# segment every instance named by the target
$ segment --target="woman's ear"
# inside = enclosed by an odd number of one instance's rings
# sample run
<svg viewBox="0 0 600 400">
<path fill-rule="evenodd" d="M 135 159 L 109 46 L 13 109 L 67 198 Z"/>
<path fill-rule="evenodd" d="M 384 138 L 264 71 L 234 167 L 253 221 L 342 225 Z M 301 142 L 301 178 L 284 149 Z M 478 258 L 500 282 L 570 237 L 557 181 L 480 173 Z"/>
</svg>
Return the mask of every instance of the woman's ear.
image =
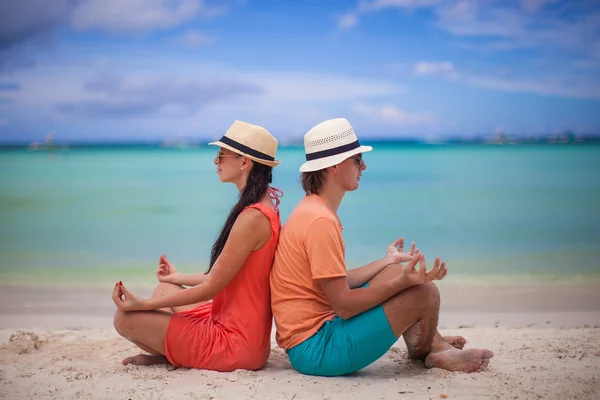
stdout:
<svg viewBox="0 0 600 400">
<path fill-rule="evenodd" d="M 245 157 L 244 156 L 242 163 L 241 168 L 242 166 L 242 170 L 244 170 L 248 169 L 252 166 L 252 162 L 249 158 Z"/>
</svg>

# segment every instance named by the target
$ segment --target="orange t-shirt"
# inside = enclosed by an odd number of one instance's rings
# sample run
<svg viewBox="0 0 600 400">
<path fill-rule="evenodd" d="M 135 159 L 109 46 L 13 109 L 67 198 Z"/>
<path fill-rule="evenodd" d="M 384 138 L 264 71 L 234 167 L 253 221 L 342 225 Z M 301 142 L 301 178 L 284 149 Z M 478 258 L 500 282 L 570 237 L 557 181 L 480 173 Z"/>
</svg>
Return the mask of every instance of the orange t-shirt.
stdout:
<svg viewBox="0 0 600 400">
<path fill-rule="evenodd" d="M 336 214 L 330 210 L 318 195 L 310 195 L 301 200 L 282 227 L 270 278 L 271 292 L 271 304 L 277 332 L 276 339 L 279 346 L 285 349 L 292 348 L 315 334 L 326 321 L 334 318 L 336 314 L 316 280 L 322 278 L 342 277 L 347 275 L 345 263 L 345 249 L 342 237 L 342 225 Z"/>
</svg>

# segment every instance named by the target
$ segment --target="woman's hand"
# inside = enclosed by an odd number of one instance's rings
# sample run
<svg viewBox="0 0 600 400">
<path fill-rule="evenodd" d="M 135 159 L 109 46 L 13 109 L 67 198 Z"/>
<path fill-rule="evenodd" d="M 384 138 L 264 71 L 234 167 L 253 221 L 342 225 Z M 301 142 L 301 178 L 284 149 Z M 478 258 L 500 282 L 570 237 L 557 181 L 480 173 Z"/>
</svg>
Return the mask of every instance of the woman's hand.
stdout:
<svg viewBox="0 0 600 400">
<path fill-rule="evenodd" d="M 117 307 L 118 311 L 137 311 L 144 310 L 144 301 L 140 299 L 128 290 L 127 290 L 120 280 L 115 286 L 112 296 L 113 301 Z"/>
<path fill-rule="evenodd" d="M 415 251 L 415 242 L 412 242 L 408 252 L 404 252 L 404 238 L 400 238 L 395 241 L 388 247 L 385 259 L 388 264 L 393 264 L 405 262 L 409 262 L 412 258 L 414 254 L 418 254 L 420 250 L 416 249 Z"/>
<path fill-rule="evenodd" d="M 179 273 L 176 268 L 172 265 L 165 255 L 162 255 L 159 260 L 158 265 L 156 272 L 157 281 L 162 282 L 173 283 L 171 279 L 175 276 L 180 274 Z"/>
</svg>

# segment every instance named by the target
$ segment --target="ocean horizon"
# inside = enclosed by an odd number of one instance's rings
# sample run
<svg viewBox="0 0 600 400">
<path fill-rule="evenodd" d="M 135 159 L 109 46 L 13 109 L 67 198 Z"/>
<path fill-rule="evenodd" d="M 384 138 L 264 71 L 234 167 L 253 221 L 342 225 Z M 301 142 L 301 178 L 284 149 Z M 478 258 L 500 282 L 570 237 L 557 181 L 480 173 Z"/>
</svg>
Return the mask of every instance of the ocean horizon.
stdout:
<svg viewBox="0 0 600 400">
<path fill-rule="evenodd" d="M 563 132 L 527 134 L 522 133 L 506 134 L 502 133 L 474 134 L 416 135 L 406 135 L 399 137 L 368 135 L 361 142 L 387 146 L 416 146 L 479 145 L 555 145 L 564 144 L 593 145 L 600 144 L 600 133 L 576 133 L 568 130 Z M 0 137 L 0 150 L 22 150 L 27 149 L 42 150 L 89 149 L 141 149 L 154 148 L 193 149 L 206 146 L 217 138 L 189 136 L 132 138 L 114 139 L 87 138 L 81 137 L 74 138 L 56 137 L 50 133 L 45 137 L 10 139 Z M 303 147 L 303 136 L 279 137 L 279 147 Z"/>
</svg>

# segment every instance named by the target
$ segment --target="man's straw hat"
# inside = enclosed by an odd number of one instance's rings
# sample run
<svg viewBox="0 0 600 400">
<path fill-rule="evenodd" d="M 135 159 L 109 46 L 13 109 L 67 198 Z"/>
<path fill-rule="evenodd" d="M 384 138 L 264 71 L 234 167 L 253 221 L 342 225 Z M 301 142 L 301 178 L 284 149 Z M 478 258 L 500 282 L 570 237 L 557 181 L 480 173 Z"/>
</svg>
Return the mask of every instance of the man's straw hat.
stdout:
<svg viewBox="0 0 600 400">
<path fill-rule="evenodd" d="M 304 142 L 306 161 L 300 168 L 300 172 L 308 172 L 321 170 L 340 163 L 351 156 L 361 153 L 367 152 L 372 150 L 372 146 L 362 146 L 359 142 L 357 137 L 350 123 L 345 118 L 337 118 L 322 122 L 314 127 L 305 134 L 304 138 Z"/>
</svg>

